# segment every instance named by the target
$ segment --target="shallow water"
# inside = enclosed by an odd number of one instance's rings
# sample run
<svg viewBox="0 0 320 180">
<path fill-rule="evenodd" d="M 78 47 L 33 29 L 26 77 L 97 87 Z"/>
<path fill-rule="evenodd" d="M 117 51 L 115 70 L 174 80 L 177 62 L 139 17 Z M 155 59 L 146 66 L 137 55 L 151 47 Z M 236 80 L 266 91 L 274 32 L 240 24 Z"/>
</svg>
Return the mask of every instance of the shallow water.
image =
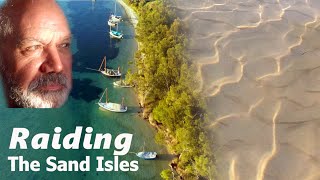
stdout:
<svg viewBox="0 0 320 180">
<path fill-rule="evenodd" d="M 211 145 L 217 157 L 217 167 L 220 179 L 273 179 L 311 179 L 320 179 L 319 142 L 315 139 L 319 136 L 320 102 L 319 69 L 320 65 L 319 56 L 320 42 L 319 21 L 320 2 L 316 0 L 203 0 L 173 0 L 173 5 L 178 11 L 180 18 L 187 24 L 190 34 L 190 45 L 189 49 L 192 58 L 198 65 L 203 90 L 206 97 L 209 109 L 211 123 L 209 129 L 216 142 Z"/>
<path fill-rule="evenodd" d="M 136 97 L 132 89 L 113 88 L 112 82 L 119 79 L 111 79 L 93 71 L 86 70 L 86 67 L 93 68 L 99 68 L 104 55 L 107 57 L 107 66 L 114 68 L 120 66 L 124 73 L 128 68 L 128 62 L 132 60 L 137 47 L 134 37 L 134 32 L 133 28 L 128 21 L 124 11 L 121 6 L 117 5 L 117 14 L 124 16 L 125 21 L 120 24 L 119 28 L 125 35 L 124 39 L 120 41 L 109 39 L 107 23 L 107 17 L 113 11 L 114 5 L 114 1 L 96 1 L 96 4 L 89 1 L 59 1 L 69 21 L 73 35 L 73 89 L 70 97 L 65 106 L 60 109 L 45 109 L 41 110 L 31 109 L 6 109 L 2 102 L 0 111 L 1 116 L 0 127 L 0 151 L 1 163 L 0 170 L 0 179 L 86 179 L 160 179 L 160 172 L 168 167 L 170 156 L 166 153 L 165 148 L 154 143 L 155 130 L 145 121 L 138 115 L 139 107 Z M 80 146 L 80 150 L 55 150 L 51 148 L 47 150 L 33 150 L 30 146 L 28 150 L 9 150 L 9 144 L 13 127 L 24 127 L 29 129 L 31 136 L 38 133 L 46 133 L 53 134 L 54 127 L 62 127 L 62 136 L 74 132 L 76 126 L 93 127 L 93 133 L 112 133 L 113 140 L 119 133 L 132 133 L 133 137 L 130 152 L 136 152 L 141 151 L 145 141 L 145 150 L 156 151 L 160 154 L 158 161 L 146 161 L 138 159 L 134 154 L 130 153 L 124 156 L 119 159 L 130 161 L 135 160 L 139 160 L 139 170 L 135 172 L 95 172 L 96 165 L 95 156 L 104 156 L 106 160 L 113 159 L 114 145 L 112 141 L 110 150 L 86 150 Z M 66 160 L 82 160 L 87 156 L 91 157 L 91 172 L 45 172 L 45 161 L 48 156 L 55 156 L 59 159 Z M 17 156 L 21 155 L 28 160 L 39 160 L 41 164 L 41 172 L 10 172 L 10 164 L 6 157 L 11 156 Z M 107 86 L 109 101 L 120 102 L 122 97 L 125 97 L 125 102 L 128 107 L 128 112 L 120 114 L 100 110 L 96 104 Z M 0 101 L 4 102 L 3 96 Z"/>
</svg>

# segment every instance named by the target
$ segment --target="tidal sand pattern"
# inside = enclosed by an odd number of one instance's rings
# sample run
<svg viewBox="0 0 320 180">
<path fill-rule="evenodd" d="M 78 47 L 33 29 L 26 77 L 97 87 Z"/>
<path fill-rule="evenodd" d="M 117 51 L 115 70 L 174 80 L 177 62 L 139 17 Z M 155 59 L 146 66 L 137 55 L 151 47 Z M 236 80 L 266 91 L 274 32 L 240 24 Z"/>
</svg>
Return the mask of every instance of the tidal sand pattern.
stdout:
<svg viewBox="0 0 320 180">
<path fill-rule="evenodd" d="M 201 79 L 201 88 L 205 94 L 210 114 L 210 130 L 214 139 L 212 146 L 216 154 L 217 168 L 219 179 L 234 179 L 249 180 L 253 179 L 288 180 L 307 180 L 320 179 L 320 129 L 320 18 L 320 0 L 315 0 L 172 0 L 172 4 L 176 8 L 181 19 L 186 22 L 190 31 L 190 49 L 191 56 L 198 66 Z"/>
</svg>

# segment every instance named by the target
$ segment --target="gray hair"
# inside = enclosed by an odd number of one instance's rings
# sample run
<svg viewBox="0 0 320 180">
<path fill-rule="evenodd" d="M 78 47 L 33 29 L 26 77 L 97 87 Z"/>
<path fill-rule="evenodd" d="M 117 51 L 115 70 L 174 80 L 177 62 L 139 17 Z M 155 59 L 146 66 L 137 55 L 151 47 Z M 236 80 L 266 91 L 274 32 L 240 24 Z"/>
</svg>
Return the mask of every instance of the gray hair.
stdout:
<svg viewBox="0 0 320 180">
<path fill-rule="evenodd" d="M 13 25 L 10 17 L 6 11 L 5 9 L 9 6 L 9 4 L 7 0 L 2 6 L 0 9 L 0 72 L 2 72 L 4 67 L 3 67 L 2 63 L 3 57 L 2 58 L 3 54 L 2 56 L 1 50 L 3 47 L 3 43 L 6 38 L 7 37 L 12 35 L 13 33 Z"/>
<path fill-rule="evenodd" d="M 11 19 L 5 9 L 9 6 L 8 0 L 1 8 L 0 11 L 0 40 L 2 43 L 4 39 L 8 36 L 13 34 L 13 25 L 11 21 Z"/>
</svg>

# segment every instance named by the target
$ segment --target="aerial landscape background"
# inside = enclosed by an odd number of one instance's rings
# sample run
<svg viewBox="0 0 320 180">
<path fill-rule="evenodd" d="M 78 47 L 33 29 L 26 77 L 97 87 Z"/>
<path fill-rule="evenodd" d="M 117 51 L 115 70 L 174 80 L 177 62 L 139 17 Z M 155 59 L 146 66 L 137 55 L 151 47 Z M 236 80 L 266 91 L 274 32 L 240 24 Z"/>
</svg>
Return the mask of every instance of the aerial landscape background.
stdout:
<svg viewBox="0 0 320 180">
<path fill-rule="evenodd" d="M 193 61 L 197 64 L 202 85 L 201 87 L 206 97 L 211 124 L 208 128 L 214 140 L 212 148 L 216 155 L 216 162 L 219 179 L 273 179 L 320 179 L 319 162 L 319 144 L 317 139 L 319 135 L 320 70 L 319 52 L 320 45 L 319 18 L 320 2 L 316 0 L 216 0 L 171 0 L 180 17 L 187 25 L 190 35 L 189 50 Z"/>
</svg>

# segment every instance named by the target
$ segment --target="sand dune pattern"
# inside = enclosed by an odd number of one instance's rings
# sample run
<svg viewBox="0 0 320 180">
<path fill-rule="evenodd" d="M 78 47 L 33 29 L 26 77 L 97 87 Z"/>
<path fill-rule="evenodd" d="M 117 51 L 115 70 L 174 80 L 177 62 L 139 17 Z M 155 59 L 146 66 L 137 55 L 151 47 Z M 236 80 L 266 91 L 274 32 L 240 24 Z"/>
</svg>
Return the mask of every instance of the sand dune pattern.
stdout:
<svg viewBox="0 0 320 180">
<path fill-rule="evenodd" d="M 219 175 L 219 179 L 250 180 L 260 180 L 264 179 L 273 180 L 307 180 L 320 179 L 320 142 L 315 139 L 320 136 L 320 15 L 320 0 L 171 0 L 182 20 L 187 24 L 190 31 L 190 51 L 192 59 L 197 63 L 201 79 L 201 87 L 206 97 L 211 119 L 210 130 L 215 140 L 212 146 L 217 158 L 217 168 Z"/>
</svg>

